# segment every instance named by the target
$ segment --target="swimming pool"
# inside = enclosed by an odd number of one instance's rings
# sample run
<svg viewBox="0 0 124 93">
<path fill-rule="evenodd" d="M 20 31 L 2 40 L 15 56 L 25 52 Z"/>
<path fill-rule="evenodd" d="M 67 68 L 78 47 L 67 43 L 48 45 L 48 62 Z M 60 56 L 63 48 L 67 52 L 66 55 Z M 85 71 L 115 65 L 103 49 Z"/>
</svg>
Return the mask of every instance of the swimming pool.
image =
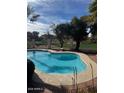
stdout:
<svg viewBox="0 0 124 93">
<path fill-rule="evenodd" d="M 74 69 L 76 69 L 77 73 L 78 73 L 82 72 L 86 70 L 86 65 L 80 58 L 77 54 L 71 53 L 53 53 L 46 51 L 36 51 L 32 50 L 34 51 L 28 51 L 27 54 L 27 58 L 31 60 L 35 64 L 35 68 L 42 72 L 53 74 L 70 74 L 74 73 Z"/>
</svg>

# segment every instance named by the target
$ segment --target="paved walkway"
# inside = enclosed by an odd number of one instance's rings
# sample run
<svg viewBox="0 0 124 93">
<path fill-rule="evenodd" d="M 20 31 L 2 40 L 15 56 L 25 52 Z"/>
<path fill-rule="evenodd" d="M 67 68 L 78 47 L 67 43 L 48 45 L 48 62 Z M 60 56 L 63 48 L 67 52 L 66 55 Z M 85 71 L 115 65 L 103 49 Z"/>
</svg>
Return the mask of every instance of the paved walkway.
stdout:
<svg viewBox="0 0 124 93">
<path fill-rule="evenodd" d="M 97 63 L 97 55 L 88 55 L 93 61 Z"/>
</svg>

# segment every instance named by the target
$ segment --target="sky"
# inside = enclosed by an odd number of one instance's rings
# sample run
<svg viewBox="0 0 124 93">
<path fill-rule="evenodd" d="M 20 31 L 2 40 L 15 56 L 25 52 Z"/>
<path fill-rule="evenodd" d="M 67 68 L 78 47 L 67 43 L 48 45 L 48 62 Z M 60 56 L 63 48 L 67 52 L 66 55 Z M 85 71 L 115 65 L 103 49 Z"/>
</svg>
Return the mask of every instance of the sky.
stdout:
<svg viewBox="0 0 124 93">
<path fill-rule="evenodd" d="M 29 4 L 33 7 L 34 13 L 35 14 L 39 14 L 40 16 L 37 21 L 33 22 L 33 23 L 29 21 L 27 21 L 27 25 L 28 31 L 37 31 L 41 34 L 45 34 L 46 32 L 50 30 L 50 26 L 53 24 L 57 24 L 62 23 L 70 22 L 73 17 L 75 16 L 79 17 L 82 16 L 87 15 L 89 14 L 88 9 L 89 5 L 91 1 L 92 0 L 27 0 L 28 4 Z"/>
</svg>

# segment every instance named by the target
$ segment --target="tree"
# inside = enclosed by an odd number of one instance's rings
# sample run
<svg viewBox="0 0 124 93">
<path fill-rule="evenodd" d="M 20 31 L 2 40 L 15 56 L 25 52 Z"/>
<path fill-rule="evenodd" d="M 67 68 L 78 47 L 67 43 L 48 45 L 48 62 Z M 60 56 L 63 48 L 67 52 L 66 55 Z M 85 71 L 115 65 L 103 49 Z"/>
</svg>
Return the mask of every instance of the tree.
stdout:
<svg viewBox="0 0 124 93">
<path fill-rule="evenodd" d="M 32 17 L 30 19 L 31 22 L 37 21 L 37 20 L 40 15 L 36 14 L 32 15 Z"/>
<path fill-rule="evenodd" d="M 27 7 L 27 17 L 29 17 L 34 11 L 32 7 L 30 7 L 32 6 L 28 4 Z"/>
<path fill-rule="evenodd" d="M 28 4 L 27 7 L 27 18 L 32 22 L 37 21 L 37 19 L 41 16 L 39 14 L 35 14 L 34 11 L 33 7 L 30 7 L 32 6 Z"/>
<path fill-rule="evenodd" d="M 95 42 L 97 41 L 97 0 L 94 0 L 89 7 L 89 11 L 91 14 L 92 23 L 91 23 L 90 27 L 90 31 L 92 35 L 92 41 Z"/>
<path fill-rule="evenodd" d="M 97 0 L 95 0 L 90 4 L 89 9 L 90 14 L 91 12 L 91 18 L 95 24 L 97 20 Z"/>
<path fill-rule="evenodd" d="M 33 32 L 27 32 L 27 47 L 30 48 L 34 48 L 36 43 L 34 42 L 40 40 L 39 33 L 40 32 L 35 31 Z"/>
<path fill-rule="evenodd" d="M 71 26 L 72 30 L 71 28 L 71 33 L 70 33 L 73 39 L 76 43 L 76 45 L 75 50 L 79 50 L 80 44 L 81 41 L 86 39 L 86 38 L 88 34 L 86 28 L 87 28 L 87 24 L 82 20 L 80 20 L 76 17 L 74 17 L 71 22 Z"/>
<path fill-rule="evenodd" d="M 94 36 L 98 35 L 97 34 L 97 23 L 93 23 L 95 24 L 91 25 L 90 29 L 91 27 L 90 31 L 91 29 L 91 34 Z"/>
<path fill-rule="evenodd" d="M 31 32 L 27 32 L 27 39 L 28 41 L 32 41 L 34 38 L 35 41 L 39 40 L 39 32 L 35 31 Z"/>
<path fill-rule="evenodd" d="M 92 35 L 92 39 L 91 39 L 95 44 L 97 41 L 97 23 L 95 23 L 91 25 L 90 28 L 90 32 Z"/>
<path fill-rule="evenodd" d="M 38 35 L 39 33 L 35 31 L 33 33 L 29 32 L 27 32 L 27 41 L 28 39 L 27 46 L 28 48 L 32 48 L 32 45 L 34 49 L 35 45 L 35 40 L 38 40 L 39 39 Z M 30 22 L 38 21 L 36 20 L 38 19 L 40 15 L 34 13 L 34 11 L 33 7 L 30 7 L 32 6 L 28 4 L 27 7 L 27 17 Z M 29 41 L 30 41 L 30 42 L 29 43 Z"/>
<path fill-rule="evenodd" d="M 64 40 L 65 39 L 66 39 L 68 33 L 69 25 L 70 24 L 67 23 L 63 24 L 59 24 L 54 27 L 53 31 L 55 34 L 60 44 L 60 47 L 63 48 Z"/>
<path fill-rule="evenodd" d="M 33 31 L 32 34 L 33 39 L 36 41 L 39 39 L 39 32 L 35 31 Z"/>
<path fill-rule="evenodd" d="M 28 41 L 32 41 L 33 36 L 32 33 L 33 32 L 27 32 L 27 39 Z"/>
<path fill-rule="evenodd" d="M 49 31 L 46 33 L 46 38 L 48 46 L 48 49 L 51 49 L 51 45 L 53 37 L 53 35 L 51 35 Z"/>
</svg>

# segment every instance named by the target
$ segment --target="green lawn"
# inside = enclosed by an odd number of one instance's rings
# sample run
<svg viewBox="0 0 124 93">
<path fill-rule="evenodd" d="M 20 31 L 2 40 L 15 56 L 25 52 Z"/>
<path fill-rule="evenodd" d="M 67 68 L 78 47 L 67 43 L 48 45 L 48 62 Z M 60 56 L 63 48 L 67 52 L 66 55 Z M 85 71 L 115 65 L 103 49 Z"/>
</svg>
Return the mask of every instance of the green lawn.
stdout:
<svg viewBox="0 0 124 93">
<path fill-rule="evenodd" d="M 85 43 L 81 43 L 80 48 L 81 49 L 88 49 L 93 50 L 97 50 L 97 44 L 96 43 L 92 43 L 84 42 Z"/>
<path fill-rule="evenodd" d="M 93 43 L 87 40 L 88 41 L 85 41 L 81 42 L 80 46 L 80 50 L 95 50 L 96 52 L 97 48 L 97 44 L 95 43 Z M 74 44 L 73 46 L 71 42 L 70 44 L 70 41 L 67 41 L 64 43 L 64 47 L 63 48 L 68 50 L 73 49 L 75 48 Z M 53 47 L 51 48 L 56 49 L 60 49 L 60 45 L 58 41 L 54 41 L 52 44 Z M 40 46 L 45 45 L 47 46 L 47 42 L 41 41 L 36 41 L 35 44 L 38 45 L 42 45 Z"/>
<path fill-rule="evenodd" d="M 85 41 L 81 42 L 80 46 L 80 50 L 97 50 L 97 43 L 92 43 L 88 41 Z M 64 49 L 68 49 L 76 47 L 70 44 L 64 43 Z M 59 45 L 58 44 L 58 46 L 59 46 Z"/>
</svg>

